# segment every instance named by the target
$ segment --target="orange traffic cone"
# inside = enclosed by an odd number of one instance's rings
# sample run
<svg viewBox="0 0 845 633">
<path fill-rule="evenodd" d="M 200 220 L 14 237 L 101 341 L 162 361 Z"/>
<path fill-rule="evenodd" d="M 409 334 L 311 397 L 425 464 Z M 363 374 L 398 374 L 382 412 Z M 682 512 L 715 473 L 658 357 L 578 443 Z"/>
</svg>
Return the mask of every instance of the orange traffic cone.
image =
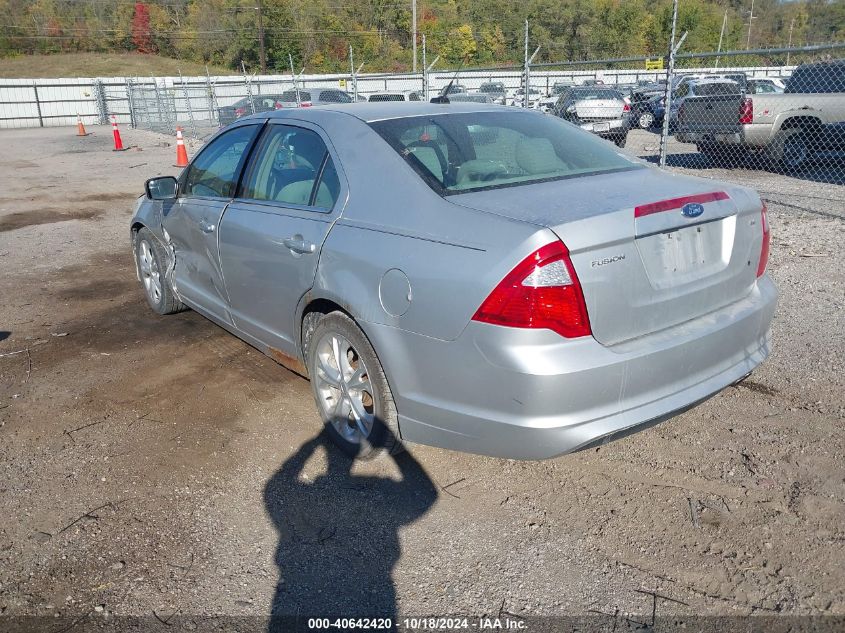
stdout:
<svg viewBox="0 0 845 633">
<path fill-rule="evenodd" d="M 113 125 L 114 147 L 113 151 L 125 151 L 129 148 L 124 148 L 122 142 L 119 130 L 117 124 L 116 117 L 113 116 Z"/>
<path fill-rule="evenodd" d="M 176 127 L 176 162 L 175 167 L 186 167 L 188 164 L 188 158 L 181 127 Z"/>
<path fill-rule="evenodd" d="M 89 133 L 87 133 L 83 123 L 81 119 L 81 117 L 78 113 L 77 117 L 77 121 L 78 131 L 77 136 L 83 137 L 89 135 Z"/>
</svg>

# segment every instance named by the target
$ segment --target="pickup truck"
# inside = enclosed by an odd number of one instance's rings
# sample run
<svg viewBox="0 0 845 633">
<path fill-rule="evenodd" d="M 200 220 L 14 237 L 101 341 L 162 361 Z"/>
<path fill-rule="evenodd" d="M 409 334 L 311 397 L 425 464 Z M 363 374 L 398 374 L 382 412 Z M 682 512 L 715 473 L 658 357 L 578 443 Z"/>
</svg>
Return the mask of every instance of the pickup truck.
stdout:
<svg viewBox="0 0 845 633">
<path fill-rule="evenodd" d="M 685 99 L 679 110 L 676 137 L 678 141 L 696 144 L 698 150 L 719 163 L 746 153 L 764 153 L 778 168 L 788 171 L 798 171 L 816 151 L 845 151 L 845 60 L 800 65 L 788 80 L 783 94 L 741 94 L 694 97 Z"/>
</svg>

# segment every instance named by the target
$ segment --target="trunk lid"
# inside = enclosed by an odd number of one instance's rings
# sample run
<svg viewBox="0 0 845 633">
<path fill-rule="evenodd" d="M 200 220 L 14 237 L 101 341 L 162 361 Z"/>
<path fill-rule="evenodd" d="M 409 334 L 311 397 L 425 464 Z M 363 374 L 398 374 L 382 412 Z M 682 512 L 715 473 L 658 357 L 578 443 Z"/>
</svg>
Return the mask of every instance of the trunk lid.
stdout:
<svg viewBox="0 0 845 633">
<path fill-rule="evenodd" d="M 762 238 L 759 198 L 750 190 L 690 177 L 668 174 L 655 169 L 636 169 L 632 171 L 451 196 L 454 203 L 548 227 L 565 243 L 584 292 L 593 335 L 600 343 L 609 346 L 683 323 L 718 309 L 746 296 L 755 282 Z"/>
<path fill-rule="evenodd" d="M 593 100 L 584 100 L 576 102 L 575 107 L 578 119 L 582 121 L 609 120 L 613 120 L 621 118 L 623 113 L 624 102 L 614 99 L 597 99 Z"/>
<path fill-rule="evenodd" d="M 742 94 L 730 95 L 698 96 L 684 98 L 679 106 L 678 127 L 678 132 L 719 133 L 735 133 L 740 131 L 742 126 L 739 121 L 740 108 L 743 98 Z"/>
</svg>

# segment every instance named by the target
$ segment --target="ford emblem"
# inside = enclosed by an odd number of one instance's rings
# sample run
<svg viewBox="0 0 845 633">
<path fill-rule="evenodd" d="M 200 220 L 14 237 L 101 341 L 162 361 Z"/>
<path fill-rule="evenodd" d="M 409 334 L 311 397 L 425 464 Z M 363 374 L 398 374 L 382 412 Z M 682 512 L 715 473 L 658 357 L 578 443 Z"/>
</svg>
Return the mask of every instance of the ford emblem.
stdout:
<svg viewBox="0 0 845 633">
<path fill-rule="evenodd" d="M 690 203 L 683 206 L 681 212 L 684 217 L 691 218 L 695 218 L 703 214 L 704 210 L 703 205 L 696 203 Z"/>
</svg>

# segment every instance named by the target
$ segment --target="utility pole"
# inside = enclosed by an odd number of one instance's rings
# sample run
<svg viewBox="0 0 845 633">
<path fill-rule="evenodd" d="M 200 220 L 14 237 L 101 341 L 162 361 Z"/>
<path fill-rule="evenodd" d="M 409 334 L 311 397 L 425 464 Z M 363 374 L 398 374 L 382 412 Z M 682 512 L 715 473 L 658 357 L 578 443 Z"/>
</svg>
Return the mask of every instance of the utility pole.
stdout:
<svg viewBox="0 0 845 633">
<path fill-rule="evenodd" d="M 751 0 L 751 6 L 749 16 L 747 40 L 746 50 L 750 50 L 750 42 L 752 26 L 752 21 L 754 18 L 753 14 L 754 4 L 754 0 Z"/>
<path fill-rule="evenodd" d="M 795 22 L 794 16 L 791 21 L 789 32 L 788 48 L 791 48 L 792 44 L 792 39 L 794 26 Z M 790 53 L 791 52 L 787 51 L 786 66 L 790 66 Z"/>
<path fill-rule="evenodd" d="M 412 35 L 413 43 L 412 41 L 413 57 L 413 72 L 417 73 L 417 4 L 416 0 L 412 0 Z"/>
<path fill-rule="evenodd" d="M 425 32 L 422 36 L 422 83 L 422 89 L 423 93 L 424 101 L 428 102 L 428 97 L 427 74 L 426 70 L 427 66 L 427 57 L 426 36 Z"/>
<path fill-rule="evenodd" d="M 528 51 L 529 29 L 529 22 L 526 17 L 524 27 L 524 84 L 523 107 L 528 108 L 530 104 L 529 88 L 528 84 L 529 80 L 529 55 Z"/>
<path fill-rule="evenodd" d="M 724 15 L 721 29 L 717 52 L 721 52 L 723 41 L 724 34 L 726 29 L 728 12 L 726 8 Z M 717 55 L 715 63 L 715 68 L 718 68 L 720 59 Z"/>
<path fill-rule="evenodd" d="M 666 144 L 669 131 L 669 127 L 671 108 L 671 102 L 673 86 L 675 41 L 678 11 L 678 0 L 674 0 L 673 5 L 673 13 L 671 29 L 671 36 L 669 50 L 669 57 L 666 76 L 666 85 L 664 97 L 664 114 L 662 131 L 660 141 L 659 160 L 659 164 L 661 168 L 665 167 L 666 161 Z"/>
<path fill-rule="evenodd" d="M 263 23 L 262 4 L 261 0 L 256 0 L 256 5 L 258 29 L 259 49 L 259 57 L 261 74 L 266 74 L 266 65 L 265 42 Z"/>
</svg>

